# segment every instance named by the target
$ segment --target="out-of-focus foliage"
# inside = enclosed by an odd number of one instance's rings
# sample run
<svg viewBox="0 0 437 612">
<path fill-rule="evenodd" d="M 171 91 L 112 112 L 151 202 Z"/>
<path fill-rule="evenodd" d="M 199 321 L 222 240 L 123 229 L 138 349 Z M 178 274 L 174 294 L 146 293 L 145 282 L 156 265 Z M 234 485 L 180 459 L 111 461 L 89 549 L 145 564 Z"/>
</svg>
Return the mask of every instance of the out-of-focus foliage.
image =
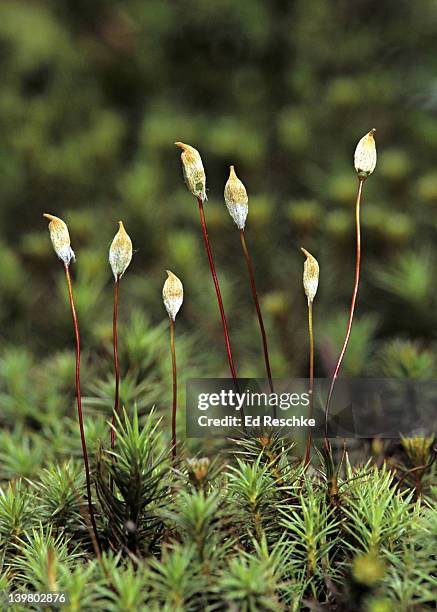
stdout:
<svg viewBox="0 0 437 612">
<path fill-rule="evenodd" d="M 247 237 L 255 262 L 258 285 L 264 303 L 275 375 L 303 374 L 306 362 L 305 303 L 301 286 L 301 243 L 316 255 L 321 265 L 320 289 L 315 306 L 315 327 L 326 342 L 319 354 L 319 375 L 329 374 L 339 346 L 353 275 L 353 203 L 355 183 L 351 157 L 357 140 L 371 127 L 377 127 L 378 167 L 366 186 L 363 209 L 364 271 L 358 306 L 361 314 L 379 315 L 378 327 L 356 327 L 357 345 L 366 345 L 366 361 L 373 359 L 373 334 L 381 341 L 399 335 L 430 341 L 435 329 L 432 276 L 436 227 L 437 179 L 434 164 L 437 130 L 435 91 L 435 30 L 437 6 L 430 0 L 418 3 L 391 0 L 327 3 L 321 0 L 264 3 L 257 0 L 176 3 L 165 0 L 143 3 L 136 0 L 91 2 L 4 0 L 0 7 L 1 88 L 0 197 L 0 255 L 2 262 L 0 320 L 3 340 L 24 343 L 38 359 L 68 346 L 71 324 L 66 314 L 64 285 L 45 230 L 44 211 L 51 211 L 67 220 L 78 260 L 74 267 L 77 300 L 85 347 L 94 355 L 110 333 L 111 281 L 106 252 L 121 217 L 138 249 L 121 289 L 121 329 L 136 309 L 156 322 L 165 319 L 159 293 L 168 267 L 183 279 L 187 297 L 178 321 L 179 333 L 196 330 L 215 357 L 213 374 L 227 375 L 217 309 L 198 224 L 196 205 L 183 185 L 176 140 L 188 141 L 200 150 L 206 168 L 209 200 L 206 211 L 234 344 L 238 371 L 243 375 L 264 374 L 257 330 L 237 233 L 221 199 L 229 164 L 235 164 L 250 196 Z M 352 351 L 345 359 L 345 372 L 357 373 L 367 363 L 357 363 Z M 319 321 L 332 321 L 325 335 Z"/>
</svg>

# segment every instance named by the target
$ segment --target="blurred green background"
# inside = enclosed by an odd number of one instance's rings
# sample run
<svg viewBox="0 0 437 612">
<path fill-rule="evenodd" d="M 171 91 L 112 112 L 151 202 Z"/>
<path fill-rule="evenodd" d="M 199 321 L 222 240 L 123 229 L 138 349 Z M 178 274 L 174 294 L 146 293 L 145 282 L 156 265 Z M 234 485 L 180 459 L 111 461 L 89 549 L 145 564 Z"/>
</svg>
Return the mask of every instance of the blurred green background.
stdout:
<svg viewBox="0 0 437 612">
<path fill-rule="evenodd" d="M 0 376 L 2 421 L 54 425 L 56 415 L 74 412 L 72 381 L 74 359 L 71 324 L 62 267 L 52 250 L 42 212 L 54 213 L 67 221 L 77 259 L 73 272 L 84 351 L 84 391 L 89 407 L 112 409 L 111 345 L 112 279 L 106 255 L 121 218 L 137 251 L 121 286 L 120 323 L 124 402 L 136 399 L 144 409 L 155 402 L 167 411 L 170 387 L 167 321 L 160 293 L 169 267 L 185 284 L 185 302 L 176 322 L 181 381 L 187 375 L 228 376 L 228 370 L 216 300 L 203 247 L 196 203 L 184 186 L 176 141 L 188 142 L 200 150 L 207 173 L 208 198 L 206 215 L 231 333 L 239 376 L 265 375 L 260 340 L 237 230 L 223 204 L 223 189 L 231 162 L 249 190 L 247 240 L 252 254 L 269 340 L 274 376 L 306 376 L 307 352 L 306 303 L 302 287 L 302 244 L 318 258 L 322 275 L 314 309 L 318 376 L 331 373 L 344 335 L 354 273 L 354 200 L 356 177 L 352 162 L 356 142 L 371 128 L 377 128 L 378 165 L 366 184 L 363 205 L 363 272 L 355 324 L 343 374 L 436 377 L 435 347 L 437 317 L 435 281 L 437 213 L 437 1 L 363 0 L 230 1 L 110 0 L 3 0 L 0 6 L 0 262 Z"/>
</svg>

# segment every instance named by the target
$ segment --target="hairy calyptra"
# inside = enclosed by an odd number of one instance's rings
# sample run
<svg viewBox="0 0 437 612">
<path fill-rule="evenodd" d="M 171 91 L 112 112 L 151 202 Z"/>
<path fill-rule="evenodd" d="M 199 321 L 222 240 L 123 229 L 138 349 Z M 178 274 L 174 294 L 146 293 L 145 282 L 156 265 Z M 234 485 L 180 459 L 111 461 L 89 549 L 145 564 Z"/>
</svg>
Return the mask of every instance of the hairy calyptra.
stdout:
<svg viewBox="0 0 437 612">
<path fill-rule="evenodd" d="M 318 288 L 319 276 L 319 265 L 316 259 L 305 249 L 301 247 L 302 252 L 306 255 L 306 259 L 304 263 L 303 284 L 305 293 L 309 304 L 313 302 Z"/>
<path fill-rule="evenodd" d="M 239 230 L 244 230 L 247 216 L 248 214 L 248 196 L 245 186 L 237 176 L 233 165 L 231 165 L 229 177 L 224 189 L 224 197 L 227 208 L 231 216 Z"/>
<path fill-rule="evenodd" d="M 201 157 L 197 149 L 181 142 L 176 142 L 175 145 L 182 149 L 181 158 L 184 178 L 187 186 L 192 195 L 197 198 L 200 198 L 202 202 L 207 201 L 206 190 L 206 176 Z"/>
<path fill-rule="evenodd" d="M 75 255 L 73 249 L 72 251 L 68 228 L 65 222 L 61 219 L 49 213 L 44 213 L 43 216 L 49 220 L 49 232 L 53 247 L 57 255 L 65 265 L 69 265 L 71 261 L 75 262 Z"/>
<path fill-rule="evenodd" d="M 124 227 L 123 223 L 120 219 L 119 224 L 119 229 L 114 238 L 109 249 L 109 262 L 115 279 L 120 278 L 124 274 L 132 259 L 132 242 Z"/>
<path fill-rule="evenodd" d="M 377 156 L 374 135 L 376 130 L 372 129 L 364 136 L 360 140 L 357 145 L 354 156 L 354 167 L 359 177 L 364 179 L 371 175 L 376 168 Z"/>
<path fill-rule="evenodd" d="M 176 316 L 183 302 L 183 285 L 179 278 L 169 270 L 166 271 L 168 276 L 163 287 L 163 301 L 168 314 L 171 320 L 175 321 Z"/>
</svg>

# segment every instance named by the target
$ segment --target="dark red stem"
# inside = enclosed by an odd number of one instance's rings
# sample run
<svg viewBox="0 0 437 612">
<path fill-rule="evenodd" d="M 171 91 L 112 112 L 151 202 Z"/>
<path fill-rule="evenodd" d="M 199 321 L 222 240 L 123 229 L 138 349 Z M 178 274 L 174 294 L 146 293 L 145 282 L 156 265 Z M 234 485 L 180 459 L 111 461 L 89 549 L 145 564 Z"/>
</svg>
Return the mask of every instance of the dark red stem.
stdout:
<svg viewBox="0 0 437 612">
<path fill-rule="evenodd" d="M 174 462 L 176 460 L 177 452 L 176 425 L 177 401 L 177 368 L 176 363 L 175 340 L 175 325 L 174 321 L 170 317 L 170 346 L 172 362 L 172 381 L 173 387 L 172 410 L 172 457 Z"/>
<path fill-rule="evenodd" d="M 100 542 L 95 521 L 92 503 L 90 473 L 87 449 L 84 429 L 82 407 L 80 381 L 80 338 L 78 322 L 73 293 L 71 278 L 68 264 L 64 264 L 64 268 L 67 282 L 69 297 L 74 329 L 76 344 L 76 368 L 75 372 L 76 380 L 76 389 L 77 409 L 81 440 L 86 479 L 87 499 L 90 518 L 94 534 L 100 549 Z"/>
<path fill-rule="evenodd" d="M 309 341 L 309 395 L 310 397 L 308 413 L 308 418 L 312 419 L 313 414 L 314 396 L 314 345 L 313 322 L 313 302 L 308 300 L 308 319 Z M 306 438 L 305 461 L 305 465 L 310 464 L 311 450 L 311 428 L 308 426 Z"/>
<path fill-rule="evenodd" d="M 325 412 L 325 437 L 324 444 L 326 449 L 329 450 L 330 446 L 328 438 L 328 421 L 331 402 L 336 380 L 339 374 L 340 368 L 349 342 L 352 326 L 360 277 L 361 245 L 360 212 L 360 208 L 362 192 L 365 179 L 359 178 L 355 209 L 356 225 L 356 256 L 355 277 L 351 303 L 345 338 L 335 369 L 332 379 L 328 395 Z"/>
<path fill-rule="evenodd" d="M 120 277 L 118 274 L 114 284 L 114 296 L 113 319 L 113 353 L 114 359 L 115 381 L 115 393 L 114 406 L 112 418 L 111 439 L 111 449 L 114 449 L 115 445 L 115 437 L 116 415 L 118 415 L 119 405 L 119 389 L 120 377 L 119 368 L 118 345 L 117 324 L 118 312 L 119 290 Z"/>
<path fill-rule="evenodd" d="M 213 256 L 208 236 L 204 212 L 203 203 L 201 198 L 197 198 L 204 241 L 208 257 L 211 273 L 213 279 L 222 321 L 224 335 L 226 346 L 227 355 L 232 377 L 237 382 L 237 376 L 233 361 L 227 323 L 220 289 L 215 269 Z"/>
<path fill-rule="evenodd" d="M 246 260 L 250 281 L 253 300 L 256 310 L 260 329 L 262 338 L 265 365 L 271 392 L 274 392 L 268 349 L 267 336 L 265 330 L 263 319 L 259 303 L 255 281 L 254 275 L 253 264 L 246 243 L 244 229 L 240 229 L 240 239 L 243 252 Z"/>
</svg>

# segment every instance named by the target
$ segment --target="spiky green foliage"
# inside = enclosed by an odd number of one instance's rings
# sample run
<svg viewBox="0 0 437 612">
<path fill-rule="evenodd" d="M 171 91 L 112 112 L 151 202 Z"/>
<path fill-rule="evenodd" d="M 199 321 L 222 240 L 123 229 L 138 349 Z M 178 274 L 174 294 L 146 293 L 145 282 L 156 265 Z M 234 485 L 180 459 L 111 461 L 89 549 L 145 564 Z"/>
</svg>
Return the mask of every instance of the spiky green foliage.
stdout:
<svg viewBox="0 0 437 612">
<path fill-rule="evenodd" d="M 152 559 L 150 563 L 150 575 L 151 601 L 157 610 L 175 610 L 179 612 L 186 610 L 204 609 L 202 603 L 208 602 L 208 584 L 207 577 L 202 573 L 200 564 L 196 559 L 195 547 L 189 543 L 184 546 L 174 545 L 170 548 L 164 546 L 160 560 Z"/>
<path fill-rule="evenodd" d="M 80 505 L 84 503 L 84 490 L 85 484 L 84 479 L 83 466 L 70 460 L 64 464 L 51 465 L 43 470 L 38 480 L 31 483 L 36 492 L 39 514 L 39 520 L 44 524 L 52 525 L 59 531 L 71 536 L 77 535 L 81 527 L 85 531 Z"/>
<path fill-rule="evenodd" d="M 133 552 L 140 551 L 145 543 L 147 548 L 153 547 L 162 533 L 162 524 L 157 512 L 164 499 L 169 497 L 169 482 L 163 478 L 169 468 L 169 451 L 163 447 L 159 430 L 160 420 L 155 420 L 153 411 L 148 417 L 140 430 L 137 408 L 135 409 L 132 422 L 124 411 L 122 419 L 117 417 L 116 426 L 117 430 L 116 447 L 114 451 L 102 451 L 98 464 L 97 485 L 99 497 L 108 522 L 109 536 L 116 546 L 126 546 Z"/>
<path fill-rule="evenodd" d="M 6 431 L 0 432 L 0 478 L 3 480 L 11 479 L 15 477 L 30 477 L 36 474 L 39 470 L 45 459 L 50 453 L 50 449 L 46 448 L 42 439 L 33 432 L 25 431 L 21 425 L 17 425 L 12 432 Z"/>
<path fill-rule="evenodd" d="M 117 612 L 122 609 L 128 612 L 135 612 L 138 610 L 146 610 L 148 602 L 150 598 L 145 585 L 148 579 L 149 570 L 144 565 L 138 566 L 129 565 L 127 566 L 117 566 L 111 565 L 108 574 L 109 583 L 111 588 L 106 587 L 101 591 L 106 595 L 105 602 L 106 609 L 111 612 Z"/>
<path fill-rule="evenodd" d="M 9 589 L 66 590 L 70 599 L 67 609 L 122 610 L 193 610 L 238 609 L 256 612 L 260 610 L 303 610 L 315 605 L 369 611 L 385 600 L 406 612 L 414 606 L 432 607 L 435 588 L 435 555 L 436 517 L 431 463 L 426 497 L 400 475 L 399 467 L 365 465 L 354 467 L 347 458 L 336 469 L 337 494 L 334 500 L 327 494 L 326 474 L 306 467 L 294 457 L 286 439 L 241 439 L 211 463 L 203 457 L 173 466 L 169 460 L 169 444 L 160 434 L 161 421 L 154 412 L 141 418 L 135 409 L 130 417 L 126 411 L 117 422 L 116 451 L 110 452 L 107 439 L 96 446 L 97 524 L 105 553 L 96 559 L 86 515 L 83 475 L 76 461 L 50 465 L 37 476 L 12 483 L 0 493 L 0 519 L 2 579 Z M 431 453 L 430 441 L 417 439 L 404 442 L 404 462 L 421 460 Z"/>
<path fill-rule="evenodd" d="M 240 516 L 242 524 L 249 534 L 253 532 L 259 542 L 264 535 L 265 530 L 268 526 L 268 518 L 270 514 L 270 509 L 274 503 L 278 501 L 276 488 L 274 479 L 269 471 L 269 465 L 260 465 L 262 456 L 261 454 L 254 463 L 246 463 L 237 458 L 237 466 L 229 468 L 228 478 L 229 484 L 229 490 L 234 499 L 234 503 L 240 511 Z"/>
<path fill-rule="evenodd" d="M 35 515 L 35 502 L 34 498 L 25 487 L 22 481 L 18 480 L 8 485 L 6 489 L 0 489 L 0 531 L 1 541 L 0 550 L 3 558 L 11 551 L 11 547 L 24 532 L 32 526 L 36 524 L 37 518 Z"/>
<path fill-rule="evenodd" d="M 68 612 L 75 612 L 80 610 L 93 609 L 98 609 L 104 605 L 109 606 L 109 598 L 103 597 L 108 594 L 105 588 L 106 583 L 103 579 L 99 564 L 95 561 L 88 562 L 84 563 L 78 563 L 72 568 L 65 564 L 60 564 L 57 579 L 57 584 L 59 591 L 68 593 L 68 603 L 64 609 Z M 89 588 L 89 584 L 93 584 L 93 589 Z"/>
<path fill-rule="evenodd" d="M 333 561 L 336 553 L 336 539 L 339 535 L 339 524 L 333 509 L 329 505 L 323 490 L 316 491 L 310 481 L 306 481 L 296 504 L 281 508 L 282 518 L 281 524 L 289 533 L 288 541 L 291 547 L 290 566 L 303 595 L 308 589 L 314 597 L 320 596 L 325 587 L 325 579 L 328 572 L 331 581 L 339 578 Z"/>
<path fill-rule="evenodd" d="M 173 527 L 185 543 L 194 547 L 199 563 L 209 563 L 213 562 L 212 554 L 218 545 L 224 546 L 224 539 L 219 537 L 224 525 L 225 513 L 218 492 L 214 491 L 208 494 L 201 490 L 199 491 L 181 491 L 175 499 L 174 508 L 165 514 L 169 524 L 174 523 Z"/>
<path fill-rule="evenodd" d="M 349 520 L 344 526 L 351 538 L 346 544 L 354 551 L 359 550 L 380 554 L 383 550 L 392 551 L 405 536 L 408 529 L 416 519 L 420 508 L 412 504 L 413 492 L 399 492 L 394 482 L 395 474 L 383 468 L 379 470 L 373 468 L 368 476 L 363 476 L 354 488 L 344 512 Z"/>
<path fill-rule="evenodd" d="M 231 559 L 222 574 L 218 584 L 218 589 L 224 601 L 229 607 L 248 612 L 254 612 L 258 610 L 273 611 L 286 609 L 280 601 L 278 593 L 279 589 L 279 579 L 280 572 L 276 562 L 269 557 L 265 558 L 241 553 L 239 555 Z"/>
<path fill-rule="evenodd" d="M 41 525 L 26 532 L 13 544 L 17 551 L 15 555 L 7 565 L 13 574 L 15 582 L 23 587 L 28 585 L 37 591 L 56 591 L 58 567 L 62 565 L 68 568 L 72 568 L 80 556 L 75 545 L 61 534 L 55 535 L 52 525 L 46 528 Z"/>
</svg>

